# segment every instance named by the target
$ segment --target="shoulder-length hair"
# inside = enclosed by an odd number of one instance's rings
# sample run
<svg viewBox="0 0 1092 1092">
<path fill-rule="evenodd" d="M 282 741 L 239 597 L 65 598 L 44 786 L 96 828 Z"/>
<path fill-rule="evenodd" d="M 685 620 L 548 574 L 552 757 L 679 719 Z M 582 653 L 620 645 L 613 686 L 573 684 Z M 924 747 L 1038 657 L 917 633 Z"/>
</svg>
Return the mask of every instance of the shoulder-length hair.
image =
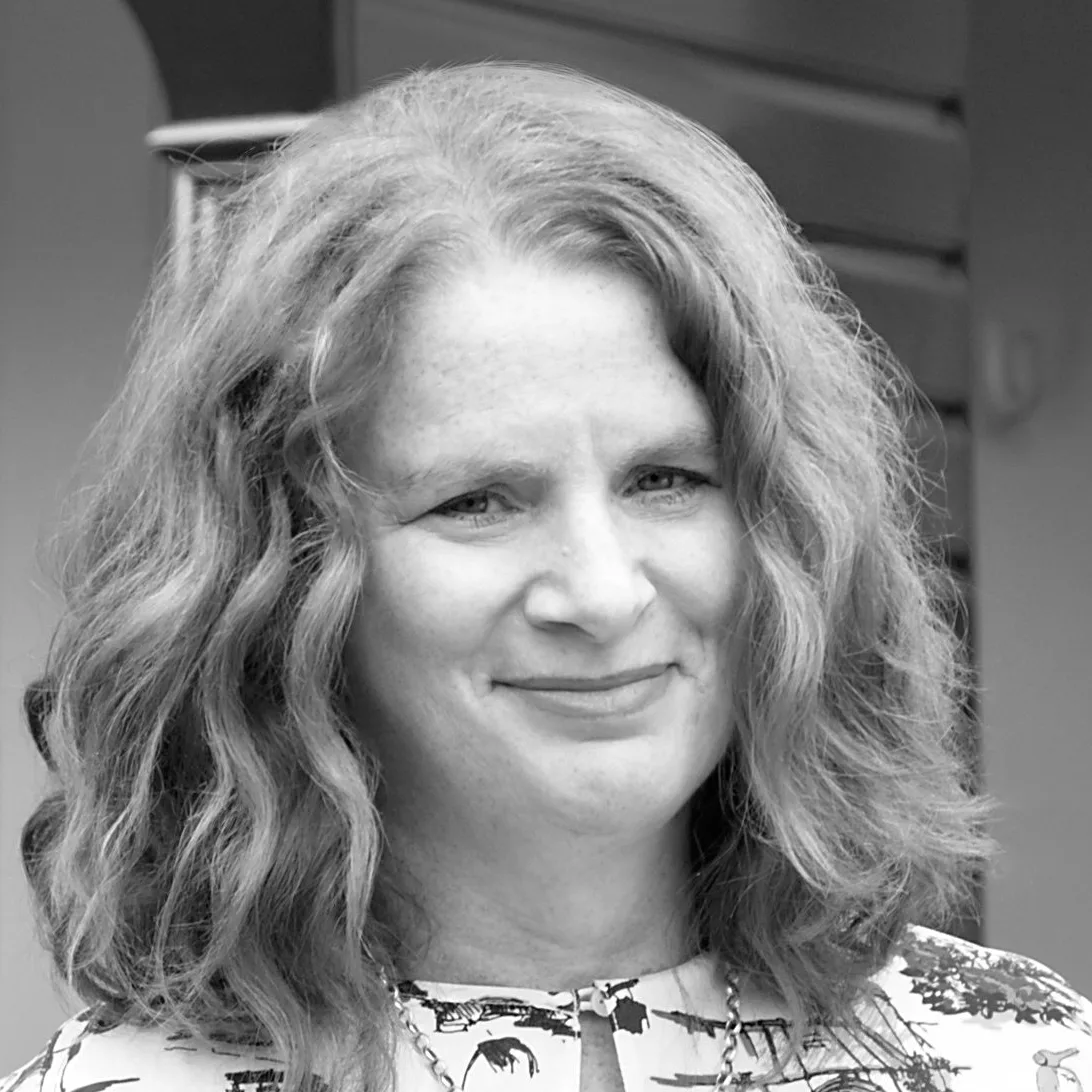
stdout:
<svg viewBox="0 0 1092 1092">
<path fill-rule="evenodd" d="M 488 254 L 564 263 L 607 263 L 653 287 L 674 352 L 705 393 L 722 436 L 726 479 L 750 544 L 732 746 L 693 804 L 694 940 L 785 999 L 799 1040 L 809 1017 L 850 1018 L 866 977 L 886 961 L 907 922 L 942 923 L 964 901 L 987 845 L 960 740 L 970 674 L 944 609 L 957 593 L 944 561 L 920 534 L 924 487 L 906 436 L 910 413 L 922 409 L 912 384 L 797 236 L 754 173 L 714 135 L 670 110 L 566 68 L 488 63 L 411 72 L 316 118 L 227 203 L 222 229 L 204 244 L 181 283 L 164 268 L 152 290 L 130 376 L 93 437 L 95 477 L 75 498 L 55 555 L 65 606 L 42 679 L 27 689 L 27 710 L 57 783 L 24 827 L 23 857 L 58 970 L 79 994 L 124 1021 L 173 1025 L 199 1035 L 228 1032 L 275 1044 L 290 1062 L 289 1089 L 311 1068 L 323 1028 L 365 1060 L 376 1086 L 389 1077 L 393 1022 L 376 966 L 394 968 L 398 942 L 385 925 L 391 890 L 383 869 L 376 761 L 348 709 L 342 652 L 369 554 L 360 519 L 362 484 L 346 466 L 343 443 L 389 361 L 398 320 L 419 293 Z"/>
</svg>

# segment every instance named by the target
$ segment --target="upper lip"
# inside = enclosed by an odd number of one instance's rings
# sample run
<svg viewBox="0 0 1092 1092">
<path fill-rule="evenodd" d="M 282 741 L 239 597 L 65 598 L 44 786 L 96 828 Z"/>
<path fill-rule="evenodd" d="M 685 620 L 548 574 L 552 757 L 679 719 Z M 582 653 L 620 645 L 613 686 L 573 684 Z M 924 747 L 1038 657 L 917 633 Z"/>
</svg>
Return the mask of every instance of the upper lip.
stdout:
<svg viewBox="0 0 1092 1092">
<path fill-rule="evenodd" d="M 504 685 L 526 689 L 587 691 L 612 689 L 631 683 L 658 676 L 671 665 L 667 663 L 659 663 L 607 675 L 589 676 L 567 676 L 555 675 L 533 676 L 499 680 Z"/>
</svg>

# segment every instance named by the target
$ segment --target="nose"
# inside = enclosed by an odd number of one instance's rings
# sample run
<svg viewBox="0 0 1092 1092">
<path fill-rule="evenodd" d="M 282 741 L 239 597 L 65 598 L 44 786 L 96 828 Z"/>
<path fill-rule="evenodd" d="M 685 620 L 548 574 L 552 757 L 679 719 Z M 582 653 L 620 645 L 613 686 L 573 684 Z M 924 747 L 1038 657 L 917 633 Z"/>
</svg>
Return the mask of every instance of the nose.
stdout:
<svg viewBox="0 0 1092 1092">
<path fill-rule="evenodd" d="M 627 634 L 657 593 L 644 570 L 642 552 L 635 537 L 639 532 L 625 526 L 608 505 L 590 501 L 553 521 L 543 532 L 549 536 L 543 555 L 548 559 L 529 586 L 524 601 L 524 615 L 536 627 L 570 626 L 581 630 L 601 644 Z"/>
</svg>

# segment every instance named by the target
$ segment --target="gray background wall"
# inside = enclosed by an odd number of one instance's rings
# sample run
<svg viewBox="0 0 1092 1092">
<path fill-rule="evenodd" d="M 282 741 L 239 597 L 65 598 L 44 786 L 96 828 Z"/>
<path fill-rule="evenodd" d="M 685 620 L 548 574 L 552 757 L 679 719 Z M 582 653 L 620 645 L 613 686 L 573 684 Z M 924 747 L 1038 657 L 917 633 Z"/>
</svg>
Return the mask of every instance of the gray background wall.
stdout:
<svg viewBox="0 0 1092 1092">
<path fill-rule="evenodd" d="M 44 787 L 44 769 L 18 716 L 21 689 L 39 668 L 55 616 L 55 601 L 35 570 L 35 539 L 50 516 L 82 442 L 124 375 L 128 332 L 146 285 L 156 242 L 166 217 L 166 176 L 142 147 L 145 131 L 167 119 L 151 57 L 121 0 L 1 0 L 0 5 L 0 359 L 0 947 L 0 1075 L 39 1051 L 52 1028 L 72 1009 L 51 987 L 48 962 L 33 938 L 24 881 L 17 855 L 19 829 Z"/>
<path fill-rule="evenodd" d="M 1078 58 L 1081 39 L 1062 26 L 1030 100 L 1011 79 L 1012 94 L 971 104 L 987 156 L 1001 156 L 986 185 L 980 175 L 972 195 L 972 283 L 976 336 L 1034 333 L 1052 383 L 1035 417 L 1012 433 L 977 429 L 974 442 L 976 636 L 984 686 L 984 766 L 987 786 L 1004 805 L 997 830 L 1006 851 L 987 889 L 985 941 L 1042 959 L 1092 994 L 1092 950 L 1086 940 L 1092 895 L 1092 523 L 1092 379 L 1090 218 L 1080 180 L 1092 176 L 1090 148 L 1067 129 L 1081 115 L 1065 108 L 1092 96 L 1092 70 Z M 86 435 L 123 376 L 128 329 L 139 305 L 166 210 L 166 178 L 142 147 L 144 133 L 167 118 L 151 59 L 121 0 L 4 0 L 0 7 L 0 552 L 0 1033 L 0 1075 L 31 1056 L 76 1003 L 51 985 L 48 962 L 34 941 L 17 849 L 19 828 L 43 789 L 43 770 L 17 714 L 21 690 L 41 664 L 57 607 L 35 570 L 34 547 Z M 973 62 L 982 71 L 1019 44 L 1022 30 L 1001 4 L 975 32 L 1001 48 Z"/>
<path fill-rule="evenodd" d="M 985 938 L 994 945 L 1020 950 L 1053 965 L 1092 996 L 1092 948 L 1087 935 L 1092 905 L 1092 200 L 1092 138 L 1087 107 L 1092 100 L 1092 6 L 1084 0 L 1058 0 L 1035 8 L 1019 0 L 974 0 L 971 5 L 968 120 L 971 153 L 970 266 L 972 333 L 980 378 L 999 350 L 1028 354 L 1045 383 L 1042 403 L 1024 426 L 996 432 L 982 413 L 973 431 L 974 573 L 977 606 L 976 635 L 984 694 L 984 770 L 986 786 L 1004 805 L 995 831 L 1005 851 L 986 893 Z M 983 407 L 981 382 L 971 410 Z"/>
</svg>

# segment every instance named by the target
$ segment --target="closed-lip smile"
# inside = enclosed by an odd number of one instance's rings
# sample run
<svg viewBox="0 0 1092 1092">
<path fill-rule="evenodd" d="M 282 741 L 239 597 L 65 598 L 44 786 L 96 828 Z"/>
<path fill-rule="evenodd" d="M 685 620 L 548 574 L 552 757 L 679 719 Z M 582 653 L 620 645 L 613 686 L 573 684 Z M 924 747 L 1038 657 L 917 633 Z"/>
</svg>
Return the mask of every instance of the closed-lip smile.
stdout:
<svg viewBox="0 0 1092 1092">
<path fill-rule="evenodd" d="M 562 676 L 558 675 L 540 676 L 501 680 L 503 685 L 528 690 L 559 691 L 600 691 L 614 689 L 658 676 L 671 666 L 669 663 L 659 663 L 612 674 L 599 676 Z"/>
<path fill-rule="evenodd" d="M 556 719 L 561 718 L 578 726 L 582 739 L 590 721 L 612 725 L 611 734 L 623 726 L 633 725 L 631 718 L 640 716 L 657 707 L 660 700 L 673 691 L 672 685 L 675 675 L 673 664 L 663 663 L 607 675 L 591 676 L 532 676 L 499 682 L 500 687 L 525 704 Z"/>
</svg>

